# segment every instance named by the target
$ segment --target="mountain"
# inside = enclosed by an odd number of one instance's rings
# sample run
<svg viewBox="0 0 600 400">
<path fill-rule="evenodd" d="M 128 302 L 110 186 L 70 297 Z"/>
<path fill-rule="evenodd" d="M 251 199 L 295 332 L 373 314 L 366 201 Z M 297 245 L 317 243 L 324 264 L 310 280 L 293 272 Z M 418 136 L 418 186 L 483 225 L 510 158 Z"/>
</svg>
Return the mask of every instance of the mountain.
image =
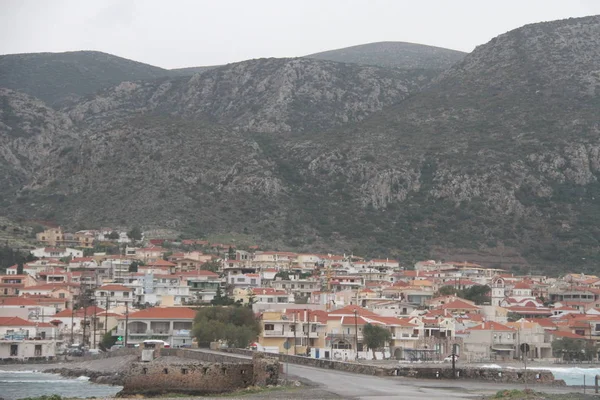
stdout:
<svg viewBox="0 0 600 400">
<path fill-rule="evenodd" d="M 200 66 L 198 67 L 190 67 L 174 69 L 170 69 L 169 72 L 170 76 L 189 76 L 193 75 L 197 73 L 201 73 L 205 71 L 219 67 L 220 66 Z"/>
<path fill-rule="evenodd" d="M 96 51 L 74 51 L 76 52 L 49 53 L 13 54 L 0 56 L 0 87 L 21 91 L 43 100 L 49 104 L 59 104 L 65 101 L 70 101 L 124 81 L 134 81 L 168 76 L 171 72 L 161 68 Z"/>
<path fill-rule="evenodd" d="M 401 100 L 425 87 L 437 75 L 429 71 L 415 70 L 392 70 L 380 67 L 364 66 L 298 58 L 294 59 L 258 59 L 223 66 L 189 77 L 139 82 L 125 82 L 81 101 L 76 106 L 64 110 L 77 122 L 102 124 L 137 113 L 159 113 L 194 119 L 204 119 L 231 127 L 236 130 L 262 132 L 319 132 L 341 124 L 359 121 L 369 115 Z"/>
<path fill-rule="evenodd" d="M 312 159 L 312 169 L 327 171 L 326 178 L 313 185 L 321 192 L 330 192 L 335 186 L 343 189 L 339 197 L 347 200 L 325 198 L 318 208 L 329 214 L 328 226 L 347 232 L 361 231 L 361 235 L 369 235 L 384 248 L 404 247 L 454 258 L 474 250 L 495 255 L 494 263 L 503 264 L 503 253 L 507 251 L 538 265 L 587 265 L 590 269 L 598 260 L 600 215 L 597 211 L 600 192 L 600 117 L 597 111 L 600 104 L 600 16 L 526 25 L 497 37 L 445 72 L 427 89 L 349 129 L 315 139 L 315 146 L 297 157 L 298 166 L 306 159 Z M 334 211 L 355 205 L 352 219 Z"/>
<path fill-rule="evenodd" d="M 353 63 L 367 65 L 376 65 L 386 67 L 394 67 L 406 69 L 422 69 L 443 70 L 462 60 L 465 57 L 466 53 L 454 50 L 437 47 L 418 44 L 402 42 L 376 42 L 317 53 L 305 56 L 306 58 L 326 60 L 348 63 Z"/>
<path fill-rule="evenodd" d="M 55 220 L 65 225 L 137 225 L 176 229 L 196 236 L 209 233 L 241 233 L 251 235 L 275 248 L 317 251 L 327 249 L 371 256 L 398 257 L 405 263 L 428 257 L 478 261 L 490 266 L 544 269 L 582 267 L 592 271 L 599 260 L 600 145 L 600 16 L 528 25 L 503 34 L 475 50 L 440 75 L 420 70 L 403 70 L 308 59 L 261 59 L 219 67 L 194 76 L 121 83 L 55 111 L 39 100 L 11 90 L 1 90 L 0 143 L 0 206 L 10 216 Z"/>
</svg>

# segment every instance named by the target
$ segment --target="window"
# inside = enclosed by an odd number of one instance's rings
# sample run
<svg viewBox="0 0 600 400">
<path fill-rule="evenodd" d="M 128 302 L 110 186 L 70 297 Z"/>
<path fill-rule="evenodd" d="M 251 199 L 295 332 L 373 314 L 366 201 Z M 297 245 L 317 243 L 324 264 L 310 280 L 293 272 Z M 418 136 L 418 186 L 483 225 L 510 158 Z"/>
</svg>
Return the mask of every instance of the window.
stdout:
<svg viewBox="0 0 600 400">
<path fill-rule="evenodd" d="M 41 357 L 42 355 L 42 346 L 40 345 L 35 345 L 34 354 L 35 357 Z"/>
<path fill-rule="evenodd" d="M 110 296 L 115 296 L 115 292 L 110 292 Z"/>
<path fill-rule="evenodd" d="M 10 355 L 11 357 L 15 357 L 18 356 L 18 345 L 11 345 L 10 350 Z"/>
<path fill-rule="evenodd" d="M 268 331 L 273 331 L 274 329 L 274 324 L 265 324 L 264 327 L 265 331 L 270 330 Z"/>
<path fill-rule="evenodd" d="M 65 297 L 65 293 L 59 293 L 59 298 L 64 299 Z"/>
<path fill-rule="evenodd" d="M 237 282 L 243 282 L 246 280 L 242 277 L 238 278 L 237 277 Z"/>
<path fill-rule="evenodd" d="M 254 278 L 252 278 L 250 283 L 253 285 L 257 284 L 256 283 L 256 279 Z"/>
<path fill-rule="evenodd" d="M 123 297 L 125 298 L 129 298 L 129 292 L 123 292 Z"/>
</svg>

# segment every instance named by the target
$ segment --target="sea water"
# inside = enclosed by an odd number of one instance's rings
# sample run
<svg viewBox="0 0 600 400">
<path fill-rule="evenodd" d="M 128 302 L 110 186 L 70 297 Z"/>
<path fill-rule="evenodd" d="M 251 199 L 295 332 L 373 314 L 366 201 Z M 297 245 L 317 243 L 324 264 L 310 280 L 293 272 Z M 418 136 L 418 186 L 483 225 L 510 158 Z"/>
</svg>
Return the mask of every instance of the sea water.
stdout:
<svg viewBox="0 0 600 400">
<path fill-rule="evenodd" d="M 530 369 L 551 371 L 555 379 L 560 379 L 564 380 L 567 386 L 584 386 L 584 376 L 586 386 L 593 386 L 595 381 L 595 376 L 600 374 L 600 368 L 596 367 L 591 367 L 587 368 L 583 367 L 543 367 L 534 365 Z M 495 364 L 490 364 L 488 365 L 483 365 L 482 368 L 515 369 L 514 367 L 505 367 Z"/>
<path fill-rule="evenodd" d="M 65 397 L 112 397 L 123 388 L 119 386 L 102 385 L 91 383 L 87 377 L 71 378 L 65 378 L 55 374 L 50 374 L 33 371 L 4 371 L 0 370 L 0 397 L 6 400 L 14 400 L 29 397 L 33 397 L 56 394 Z"/>
</svg>

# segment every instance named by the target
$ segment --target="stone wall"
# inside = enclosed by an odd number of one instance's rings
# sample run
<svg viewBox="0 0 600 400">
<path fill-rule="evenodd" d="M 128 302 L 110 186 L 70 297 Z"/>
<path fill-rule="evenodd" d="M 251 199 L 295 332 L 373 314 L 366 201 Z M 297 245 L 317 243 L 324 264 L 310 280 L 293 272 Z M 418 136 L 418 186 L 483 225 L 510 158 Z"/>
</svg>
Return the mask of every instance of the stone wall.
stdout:
<svg viewBox="0 0 600 400">
<path fill-rule="evenodd" d="M 283 354 L 267 353 L 263 353 L 269 357 L 273 357 L 283 363 L 288 362 L 294 364 L 303 365 L 320 368 L 330 369 L 347 372 L 378 376 L 393 375 L 387 368 L 373 365 L 344 362 L 326 359 L 318 359 L 314 358 Z M 238 354 L 253 356 L 256 352 L 244 349 L 223 349 L 223 351 Z"/>
<path fill-rule="evenodd" d="M 278 385 L 280 365 L 277 359 L 263 354 L 258 354 L 251 360 L 246 360 L 224 353 L 219 354 L 183 349 L 161 349 L 159 357 L 150 362 L 134 362 L 124 377 L 122 395 L 140 394 L 145 395 L 156 395 L 172 393 L 179 393 L 199 395 L 205 395 L 229 392 L 251 386 L 257 386 Z"/>
<path fill-rule="evenodd" d="M 280 362 L 296 364 L 361 374 L 380 376 L 401 376 L 428 379 L 453 379 L 452 369 L 447 366 L 425 365 L 417 366 L 380 366 L 356 363 L 352 363 L 323 359 L 318 359 L 291 355 L 264 353 L 271 357 L 277 358 Z M 555 380 L 553 375 L 550 371 L 529 369 L 525 372 L 524 370 L 503 370 L 486 368 L 466 367 L 456 368 L 457 374 L 457 379 L 474 379 L 501 382 L 525 382 L 548 383 L 564 385 L 563 380 Z M 241 349 L 223 349 L 223 351 L 236 354 L 251 355 L 258 353 L 251 350 Z"/>
<path fill-rule="evenodd" d="M 280 366 L 279 362 L 274 357 L 268 357 L 263 353 L 257 353 L 253 355 L 252 363 L 253 365 L 253 384 L 256 386 L 262 386 L 277 385 L 279 376 Z"/>
<path fill-rule="evenodd" d="M 253 385 L 253 363 L 242 364 L 208 363 L 199 363 L 191 361 L 183 362 L 164 362 L 159 358 L 152 362 L 146 363 L 134 363 L 124 379 L 124 387 L 120 395 L 140 394 L 145 395 L 157 395 L 171 393 L 183 393 L 199 395 L 214 394 L 238 390 Z"/>
</svg>

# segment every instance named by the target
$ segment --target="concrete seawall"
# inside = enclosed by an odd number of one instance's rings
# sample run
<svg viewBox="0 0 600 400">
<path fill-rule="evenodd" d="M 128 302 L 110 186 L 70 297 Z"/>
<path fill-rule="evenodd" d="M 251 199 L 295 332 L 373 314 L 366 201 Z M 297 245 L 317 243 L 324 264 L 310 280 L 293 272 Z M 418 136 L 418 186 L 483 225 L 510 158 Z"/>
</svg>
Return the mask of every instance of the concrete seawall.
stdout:
<svg viewBox="0 0 600 400">
<path fill-rule="evenodd" d="M 303 365 L 346 372 L 378 376 L 399 376 L 425 379 L 470 379 L 497 382 L 513 382 L 564 385 L 564 381 L 555 379 L 551 371 L 527 369 L 527 371 L 515 369 L 505 370 L 471 367 L 456 367 L 456 378 L 453 377 L 452 368 L 430 365 L 408 366 L 404 365 L 392 366 L 381 366 L 312 358 L 292 355 L 264 353 L 270 357 L 274 357 L 283 363 L 288 362 L 292 364 Z M 224 352 L 251 356 L 257 352 L 245 349 L 223 349 Z"/>
</svg>

